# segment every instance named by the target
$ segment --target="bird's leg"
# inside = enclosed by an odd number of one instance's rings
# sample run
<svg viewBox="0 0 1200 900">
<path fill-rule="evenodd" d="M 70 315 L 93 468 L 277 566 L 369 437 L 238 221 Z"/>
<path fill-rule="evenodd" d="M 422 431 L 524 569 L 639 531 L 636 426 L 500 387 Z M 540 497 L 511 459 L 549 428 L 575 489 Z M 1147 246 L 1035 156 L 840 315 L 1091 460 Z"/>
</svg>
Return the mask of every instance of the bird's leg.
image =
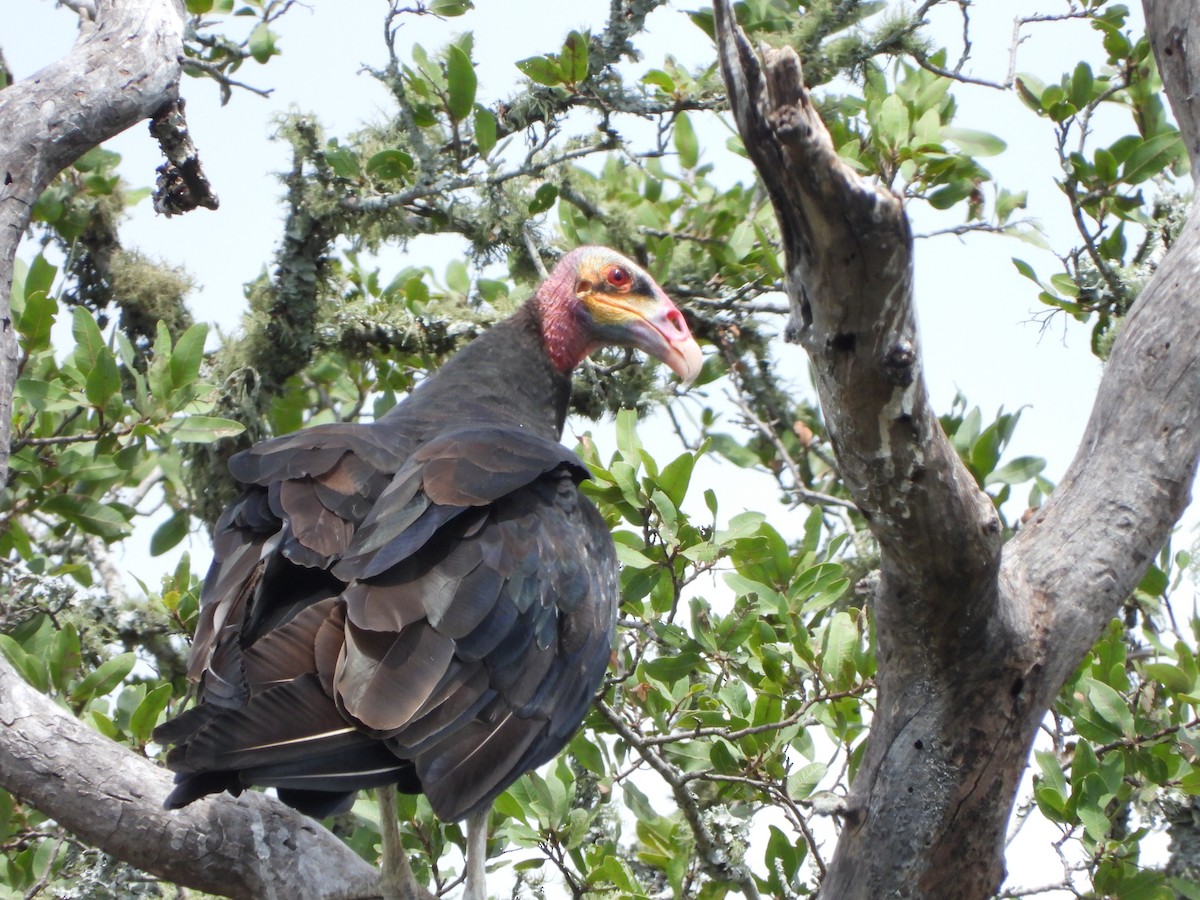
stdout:
<svg viewBox="0 0 1200 900">
<path fill-rule="evenodd" d="M 486 808 L 469 816 L 466 821 L 467 839 L 465 856 L 466 872 L 466 884 L 462 900 L 486 900 L 485 873 L 485 865 L 487 852 L 488 822 L 491 809 L 490 803 Z"/>
<path fill-rule="evenodd" d="M 402 845 L 399 828 L 395 786 L 388 785 L 377 789 L 381 839 L 381 864 L 382 872 L 380 886 L 384 900 L 434 900 L 433 895 L 417 882 Z"/>
</svg>

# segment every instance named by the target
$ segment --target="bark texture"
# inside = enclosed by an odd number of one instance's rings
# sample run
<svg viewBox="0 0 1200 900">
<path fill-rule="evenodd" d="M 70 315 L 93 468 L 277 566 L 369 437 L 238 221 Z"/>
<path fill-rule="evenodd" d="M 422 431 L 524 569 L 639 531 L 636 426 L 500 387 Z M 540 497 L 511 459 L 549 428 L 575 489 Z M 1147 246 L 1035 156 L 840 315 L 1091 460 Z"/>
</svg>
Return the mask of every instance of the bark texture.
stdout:
<svg viewBox="0 0 1200 900">
<path fill-rule="evenodd" d="M 0 786 L 46 813 L 90 844 L 172 882 L 217 894 L 248 898 L 339 898 L 379 896 L 377 872 L 321 826 L 260 794 L 210 800 L 171 814 L 160 807 L 172 781 L 167 771 L 98 735 L 26 685 L 0 655 Z M 0 92 L 0 489 L 7 483 L 13 389 L 20 357 L 11 319 L 10 295 L 16 249 L 28 226 L 33 203 L 59 172 L 95 145 L 140 122 L 177 109 L 184 26 L 183 4 L 174 0 L 98 0 L 96 21 L 85 21 L 79 41 L 65 58 Z"/>
<path fill-rule="evenodd" d="M 1194 217 L 1134 307 L 1112 354 L 1083 443 L 1061 486 L 1035 519 L 1003 548 L 997 516 L 942 432 L 927 399 L 913 312 L 911 232 L 899 198 L 861 179 L 841 162 L 802 82 L 800 61 L 790 48 L 755 53 L 736 24 L 729 0 L 716 0 L 715 11 L 721 64 L 737 126 L 776 209 L 787 257 L 792 337 L 807 349 L 843 475 L 881 546 L 882 576 L 875 600 L 878 648 L 878 704 L 863 762 L 844 804 L 842 833 L 820 893 L 822 898 L 987 898 L 1004 879 L 1003 842 L 1017 787 L 1036 729 L 1062 685 L 1143 574 L 1187 504 L 1200 450 L 1200 297 L 1186 289 L 1200 278 L 1200 221 Z M 1186 52 L 1200 43 L 1200 7 L 1147 0 L 1147 18 L 1168 91 L 1194 164 L 1200 151 L 1193 86 L 1200 85 L 1200 63 Z"/>
<path fill-rule="evenodd" d="M 206 799 L 177 812 L 164 810 L 161 803 L 173 784 L 171 773 L 91 730 L 24 682 L 7 664 L 0 666 L 0 784 L 23 801 L 47 813 L 87 843 L 169 881 L 215 894 L 250 900 L 321 900 L 379 897 L 378 872 L 317 822 L 260 793 L 248 793 L 236 800 L 224 795 Z"/>
</svg>

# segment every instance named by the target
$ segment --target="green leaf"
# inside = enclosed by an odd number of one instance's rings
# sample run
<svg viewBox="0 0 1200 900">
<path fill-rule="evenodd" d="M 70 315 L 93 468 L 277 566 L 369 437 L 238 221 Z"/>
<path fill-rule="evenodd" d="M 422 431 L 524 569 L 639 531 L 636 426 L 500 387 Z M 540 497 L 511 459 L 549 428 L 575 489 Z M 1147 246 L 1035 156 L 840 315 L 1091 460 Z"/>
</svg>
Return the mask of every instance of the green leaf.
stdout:
<svg viewBox="0 0 1200 900">
<path fill-rule="evenodd" d="M 495 115 L 487 109 L 478 106 L 475 113 L 474 128 L 476 145 L 480 156 L 486 158 L 497 143 L 497 121 Z"/>
<path fill-rule="evenodd" d="M 1042 472 L 1046 464 L 1045 460 L 1038 457 L 1025 456 L 1012 460 L 1001 467 L 989 473 L 984 480 L 985 485 L 997 483 L 1006 484 L 1020 484 L 1033 478 Z"/>
<path fill-rule="evenodd" d="M 1070 792 L 1066 782 L 1065 775 L 1054 753 L 1050 751 L 1038 750 L 1034 754 L 1042 773 L 1043 779 L 1043 784 L 1052 789 L 1062 798 L 1068 797 Z"/>
<path fill-rule="evenodd" d="M 82 662 L 81 644 L 78 631 L 74 624 L 68 622 L 61 630 L 55 633 L 46 661 L 52 684 L 60 692 L 66 692 L 68 683 L 79 670 Z"/>
<path fill-rule="evenodd" d="M 587 79 L 589 68 L 589 36 L 573 30 L 566 39 L 559 57 L 559 66 L 562 76 L 562 80 L 568 84 L 575 85 Z"/>
<path fill-rule="evenodd" d="M 713 541 L 718 544 L 725 544 L 755 535 L 765 520 L 765 515 L 759 512 L 751 511 L 746 511 L 737 514 L 731 518 L 726 528 L 715 535 Z"/>
<path fill-rule="evenodd" d="M 428 7 L 429 11 L 434 14 L 439 16 L 443 16 L 448 18 L 461 16 L 470 9 L 474 8 L 471 0 L 433 0 Z"/>
<path fill-rule="evenodd" d="M 1089 837 L 1096 841 L 1103 840 L 1111 827 L 1111 821 L 1104 811 L 1103 786 L 1098 776 L 1093 774 L 1084 779 L 1084 790 L 1079 794 L 1076 804 L 1076 812 Z"/>
<path fill-rule="evenodd" d="M 789 776 L 787 780 L 788 796 L 794 800 L 800 800 L 808 798 L 815 790 L 825 776 L 828 770 L 827 764 L 822 762 L 813 762 L 801 768 Z"/>
<path fill-rule="evenodd" d="M 964 178 L 951 183 L 931 193 L 928 197 L 928 201 L 933 208 L 940 210 L 946 210 L 975 194 L 976 186 L 972 180 Z"/>
<path fill-rule="evenodd" d="M 833 686 L 839 688 L 848 685 L 852 677 L 853 654 L 859 639 L 858 629 L 854 619 L 849 613 L 843 610 L 836 613 L 830 621 L 822 641 L 823 647 L 821 662 L 823 672 Z"/>
<path fill-rule="evenodd" d="M 660 473 L 655 482 L 677 508 L 682 503 L 687 491 L 695 464 L 695 457 L 690 453 L 684 453 L 668 464 Z"/>
<path fill-rule="evenodd" d="M 1002 188 L 996 202 L 996 217 L 1001 224 L 1006 224 L 1014 211 L 1027 208 L 1028 191 L 1015 193 Z"/>
<path fill-rule="evenodd" d="M 1121 175 L 1122 182 L 1132 185 L 1144 181 L 1161 172 L 1175 161 L 1185 151 L 1178 131 L 1170 131 L 1152 137 L 1136 146 L 1125 161 Z"/>
<path fill-rule="evenodd" d="M 617 414 L 616 419 L 617 441 L 622 459 L 636 472 L 640 465 L 642 445 L 637 433 L 637 413 L 631 409 L 622 409 Z"/>
<path fill-rule="evenodd" d="M 1090 680 L 1087 691 L 1088 698 L 1099 716 L 1126 737 L 1134 737 L 1135 729 L 1133 716 L 1126 701 L 1115 689 L 1100 681 Z"/>
<path fill-rule="evenodd" d="M 536 215 L 550 209 L 554 204 L 558 196 L 558 189 L 556 185 L 551 183 L 543 183 L 537 190 L 533 198 L 529 203 L 528 210 L 531 215 Z"/>
<path fill-rule="evenodd" d="M 108 694 L 129 675 L 136 663 L 136 655 L 130 652 L 108 659 L 77 684 L 70 694 L 71 701 L 79 706 L 94 698 Z"/>
<path fill-rule="evenodd" d="M 50 292 L 58 269 L 46 260 L 40 253 L 35 257 L 26 274 L 24 284 L 24 297 L 27 302 L 34 295 L 50 296 Z"/>
<path fill-rule="evenodd" d="M 176 420 L 179 424 L 169 432 L 170 438 L 177 443 L 209 443 L 241 434 L 245 429 L 239 422 L 225 418 L 195 415 Z"/>
<path fill-rule="evenodd" d="M 875 121 L 875 137 L 887 148 L 894 149 L 907 144 L 909 139 L 911 126 L 909 112 L 902 99 L 894 94 L 889 94 L 880 105 Z"/>
<path fill-rule="evenodd" d="M 588 872 L 588 882 L 610 882 L 619 891 L 631 896 L 642 896 L 643 892 L 628 864 L 622 859 L 610 855 L 604 857 L 599 864 Z"/>
<path fill-rule="evenodd" d="M 122 514 L 114 506 L 102 504 L 91 498 L 80 494 L 61 494 L 49 498 L 42 503 L 41 508 L 42 512 L 58 516 L 85 531 L 110 541 L 116 540 L 125 536 L 131 527 Z"/>
<path fill-rule="evenodd" d="M 954 143 L 962 152 L 972 156 L 992 156 L 1003 152 L 1007 146 L 1006 142 L 994 135 L 984 131 L 971 129 L 949 127 L 943 130 L 944 137 Z"/>
<path fill-rule="evenodd" d="M 41 291 L 26 296 L 22 309 L 16 319 L 16 328 L 24 339 L 24 346 L 31 354 L 46 349 L 50 346 L 50 335 L 58 310 L 57 300 Z"/>
<path fill-rule="evenodd" d="M 1165 595 L 1169 585 L 1169 580 L 1167 574 L 1157 566 L 1151 564 L 1138 585 L 1138 590 L 1153 597 Z"/>
<path fill-rule="evenodd" d="M 265 64 L 272 56 L 278 53 L 275 42 L 276 36 L 265 23 L 261 22 L 252 30 L 248 40 L 248 49 L 252 57 L 261 64 Z"/>
<path fill-rule="evenodd" d="M 675 117 L 674 130 L 674 144 L 679 156 L 681 166 L 686 169 L 694 169 L 698 163 L 699 155 L 699 144 L 696 134 L 688 116 L 686 112 L 681 112 Z"/>
<path fill-rule="evenodd" d="M 48 668 L 44 660 L 33 654 L 29 653 L 13 638 L 9 635 L 0 633 L 0 651 L 26 682 L 39 691 L 44 693 L 50 690 L 50 678 Z"/>
<path fill-rule="evenodd" d="M 1173 893 L 1169 895 L 1177 900 L 1200 900 L 1200 883 L 1193 880 L 1179 877 L 1168 877 L 1166 882 Z"/>
<path fill-rule="evenodd" d="M 74 356 L 76 364 L 85 377 L 85 391 L 89 404 L 102 409 L 120 389 L 120 376 L 113 354 L 107 347 L 95 320 L 88 310 L 80 306 L 74 309 L 72 331 L 77 344 Z"/>
<path fill-rule="evenodd" d="M 149 691 L 132 713 L 129 722 L 129 732 L 136 741 L 143 744 L 149 741 L 160 716 L 170 700 L 172 693 L 172 687 L 170 683 L 164 683 Z"/>
<path fill-rule="evenodd" d="M 447 53 L 448 112 L 455 121 L 461 121 L 467 118 L 474 108 L 477 85 L 477 79 L 474 67 L 467 53 L 457 44 L 449 46 Z"/>
<path fill-rule="evenodd" d="M 405 181 L 413 169 L 414 161 L 411 155 L 406 152 L 395 149 L 387 149 L 374 154 L 366 163 L 365 171 L 368 176 L 381 180 L 400 181 Z"/>
<path fill-rule="evenodd" d="M 359 158 L 353 150 L 340 146 L 335 141 L 331 141 L 325 152 L 325 160 L 335 175 L 342 178 L 351 179 L 357 178 L 361 173 L 361 167 Z"/>
<path fill-rule="evenodd" d="M 615 548 L 618 561 L 623 567 L 632 567 L 638 569 L 646 569 L 655 566 L 655 562 L 638 549 L 620 541 L 614 541 Z"/>
<path fill-rule="evenodd" d="M 668 93 L 674 93 L 676 90 L 676 82 L 668 73 L 660 69 L 651 69 L 644 74 L 641 79 L 641 83 L 656 86 Z"/>
<path fill-rule="evenodd" d="M 528 77 L 536 83 L 548 86 L 555 86 L 562 82 L 558 60 L 543 56 L 527 58 L 516 63 L 517 68 Z"/>
<path fill-rule="evenodd" d="M 194 384 L 198 378 L 204 355 L 204 348 L 208 333 L 208 325 L 204 323 L 196 323 L 187 329 L 178 339 L 171 353 L 169 367 L 172 385 L 176 390 Z"/>
<path fill-rule="evenodd" d="M 750 468 L 760 464 L 762 459 L 750 448 L 727 433 L 714 433 L 709 436 L 712 448 L 716 452 L 737 466 L 744 468 Z"/>
<path fill-rule="evenodd" d="M 190 526 L 190 517 L 186 511 L 178 510 L 166 521 L 156 529 L 150 540 L 150 556 L 158 556 L 176 546 L 187 536 Z"/>
<path fill-rule="evenodd" d="M 585 769 L 602 778 L 607 777 L 607 771 L 605 764 L 604 754 L 600 747 L 590 736 L 581 730 L 572 741 L 569 747 L 569 752 L 573 754 Z"/>
<path fill-rule="evenodd" d="M 447 265 L 446 274 L 446 282 L 449 290 L 462 296 L 466 296 L 470 289 L 470 274 L 465 264 L 459 260 L 453 260 Z"/>
<path fill-rule="evenodd" d="M 1095 79 L 1091 67 L 1085 62 L 1081 61 L 1077 65 L 1072 76 L 1069 95 L 1072 103 L 1079 109 L 1085 108 L 1092 100 Z"/>
</svg>

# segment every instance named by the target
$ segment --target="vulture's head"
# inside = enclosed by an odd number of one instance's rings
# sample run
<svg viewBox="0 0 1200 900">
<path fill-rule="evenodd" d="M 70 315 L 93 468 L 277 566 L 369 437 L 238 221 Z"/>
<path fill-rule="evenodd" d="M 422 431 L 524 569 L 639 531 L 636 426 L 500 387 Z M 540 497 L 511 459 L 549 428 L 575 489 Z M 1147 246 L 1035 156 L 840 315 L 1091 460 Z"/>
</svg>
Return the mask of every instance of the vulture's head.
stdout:
<svg viewBox="0 0 1200 900">
<path fill-rule="evenodd" d="M 698 376 L 704 359 L 690 332 L 682 314 L 661 288 L 640 266 L 611 249 L 588 245 L 574 249 L 564 256 L 538 291 L 536 301 L 541 313 L 543 337 L 549 356 L 560 371 L 570 371 L 593 351 L 605 346 L 624 346 L 637 348 L 667 364 L 687 384 Z"/>
</svg>

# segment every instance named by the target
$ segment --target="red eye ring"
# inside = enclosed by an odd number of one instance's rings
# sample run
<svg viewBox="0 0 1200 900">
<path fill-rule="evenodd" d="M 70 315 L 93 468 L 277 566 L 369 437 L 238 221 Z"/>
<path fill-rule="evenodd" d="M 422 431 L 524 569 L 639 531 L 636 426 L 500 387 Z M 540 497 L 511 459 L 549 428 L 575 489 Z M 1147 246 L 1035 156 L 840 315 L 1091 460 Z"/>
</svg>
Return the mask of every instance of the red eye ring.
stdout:
<svg viewBox="0 0 1200 900">
<path fill-rule="evenodd" d="M 617 265 L 610 268 L 606 273 L 606 279 L 611 286 L 621 289 L 628 288 L 633 282 L 632 276 L 628 270 L 621 266 Z"/>
</svg>

